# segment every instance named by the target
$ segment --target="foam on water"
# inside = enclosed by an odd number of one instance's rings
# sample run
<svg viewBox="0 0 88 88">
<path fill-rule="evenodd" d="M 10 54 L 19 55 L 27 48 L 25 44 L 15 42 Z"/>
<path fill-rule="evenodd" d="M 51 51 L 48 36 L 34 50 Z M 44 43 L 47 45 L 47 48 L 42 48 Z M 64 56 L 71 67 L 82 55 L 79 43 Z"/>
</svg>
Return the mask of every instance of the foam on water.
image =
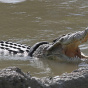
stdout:
<svg viewBox="0 0 88 88">
<path fill-rule="evenodd" d="M 13 56 L 0 56 L 0 60 L 23 60 L 24 61 L 33 59 L 33 58 L 29 56 L 25 57 Z"/>
</svg>

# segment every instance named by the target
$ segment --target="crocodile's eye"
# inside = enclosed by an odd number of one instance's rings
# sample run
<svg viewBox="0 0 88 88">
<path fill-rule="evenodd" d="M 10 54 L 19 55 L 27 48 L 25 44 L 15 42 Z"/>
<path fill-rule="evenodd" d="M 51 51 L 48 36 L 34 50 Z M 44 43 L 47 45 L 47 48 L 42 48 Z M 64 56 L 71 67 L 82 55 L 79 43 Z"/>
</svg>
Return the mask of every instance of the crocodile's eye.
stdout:
<svg viewBox="0 0 88 88">
<path fill-rule="evenodd" d="M 63 42 L 64 40 L 64 38 L 62 38 L 61 37 L 60 42 Z"/>
</svg>

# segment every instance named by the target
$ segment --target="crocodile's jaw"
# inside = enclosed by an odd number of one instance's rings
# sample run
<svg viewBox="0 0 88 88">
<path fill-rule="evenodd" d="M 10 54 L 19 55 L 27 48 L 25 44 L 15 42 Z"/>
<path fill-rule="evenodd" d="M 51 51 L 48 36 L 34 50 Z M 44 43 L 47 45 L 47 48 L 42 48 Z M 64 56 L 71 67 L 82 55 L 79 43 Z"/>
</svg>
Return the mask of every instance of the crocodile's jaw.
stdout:
<svg viewBox="0 0 88 88">
<path fill-rule="evenodd" d="M 53 51 L 53 54 L 58 56 L 60 54 L 66 55 L 68 58 L 73 58 L 77 57 L 78 58 L 82 58 L 83 56 L 82 57 L 81 52 L 78 46 L 83 43 L 87 41 L 88 39 L 88 28 L 83 31 L 80 31 L 72 34 L 68 34 L 64 36 L 63 36 L 57 40 L 54 44 L 50 46 L 47 50 L 50 56 L 50 52 L 52 54 Z M 58 51 L 59 48 L 56 46 L 58 46 L 61 45 L 60 48 L 61 49 L 62 49 L 59 53 Z M 56 47 L 57 51 L 58 52 L 54 52 Z"/>
<path fill-rule="evenodd" d="M 82 58 L 81 53 L 81 52 L 78 46 L 74 44 L 70 44 L 68 45 L 63 47 L 63 51 L 65 55 L 71 58 L 72 57 L 77 57 Z"/>
<path fill-rule="evenodd" d="M 65 46 L 59 45 L 59 47 L 56 46 L 51 49 L 50 49 L 46 52 L 48 53 L 47 56 L 49 58 L 58 58 L 58 59 L 63 61 L 64 60 L 73 61 L 75 58 L 75 62 L 78 58 L 78 60 L 82 58 L 81 52 L 79 48 L 79 47 L 72 45 L 66 45 L 68 46 L 63 45 Z M 56 48 L 56 49 L 55 50 L 55 48 Z"/>
<path fill-rule="evenodd" d="M 79 40 L 74 41 L 71 43 L 67 45 L 63 45 L 63 48 L 65 49 L 63 49 L 66 56 L 71 57 L 77 57 L 82 58 L 83 56 L 82 57 L 81 52 L 78 46 L 81 44 L 85 43 L 88 39 L 88 34 L 86 34 L 85 37 L 83 37 Z M 86 57 L 85 55 L 84 57 Z"/>
</svg>

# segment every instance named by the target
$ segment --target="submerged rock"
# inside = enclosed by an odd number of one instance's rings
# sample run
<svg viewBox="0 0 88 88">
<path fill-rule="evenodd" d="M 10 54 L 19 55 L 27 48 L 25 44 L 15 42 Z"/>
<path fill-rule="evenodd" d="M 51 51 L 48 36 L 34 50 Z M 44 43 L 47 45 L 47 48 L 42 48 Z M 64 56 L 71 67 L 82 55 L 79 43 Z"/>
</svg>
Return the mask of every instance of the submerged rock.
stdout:
<svg viewBox="0 0 88 88">
<path fill-rule="evenodd" d="M 88 68 L 86 67 L 84 68 L 80 68 L 70 73 L 64 73 L 60 76 L 50 77 L 45 77 L 39 78 L 35 77 L 31 77 L 30 74 L 22 72 L 21 69 L 20 69 L 16 67 L 10 67 L 0 70 L 0 88 L 88 88 Z"/>
</svg>

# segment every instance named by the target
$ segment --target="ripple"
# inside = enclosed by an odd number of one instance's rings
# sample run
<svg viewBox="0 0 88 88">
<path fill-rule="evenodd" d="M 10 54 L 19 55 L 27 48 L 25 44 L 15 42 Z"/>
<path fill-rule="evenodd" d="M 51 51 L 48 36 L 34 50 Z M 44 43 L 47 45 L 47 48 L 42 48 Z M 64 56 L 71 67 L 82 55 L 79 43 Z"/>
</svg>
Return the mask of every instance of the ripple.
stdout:
<svg viewBox="0 0 88 88">
<path fill-rule="evenodd" d="M 83 6 L 79 8 L 82 8 L 80 9 L 88 8 L 88 6 Z"/>
<path fill-rule="evenodd" d="M 86 16 L 82 13 L 69 13 L 69 15 L 76 16 Z"/>
<path fill-rule="evenodd" d="M 15 4 L 18 3 L 26 1 L 24 0 L 0 0 L 0 2 L 5 3 L 11 3 Z"/>
</svg>

